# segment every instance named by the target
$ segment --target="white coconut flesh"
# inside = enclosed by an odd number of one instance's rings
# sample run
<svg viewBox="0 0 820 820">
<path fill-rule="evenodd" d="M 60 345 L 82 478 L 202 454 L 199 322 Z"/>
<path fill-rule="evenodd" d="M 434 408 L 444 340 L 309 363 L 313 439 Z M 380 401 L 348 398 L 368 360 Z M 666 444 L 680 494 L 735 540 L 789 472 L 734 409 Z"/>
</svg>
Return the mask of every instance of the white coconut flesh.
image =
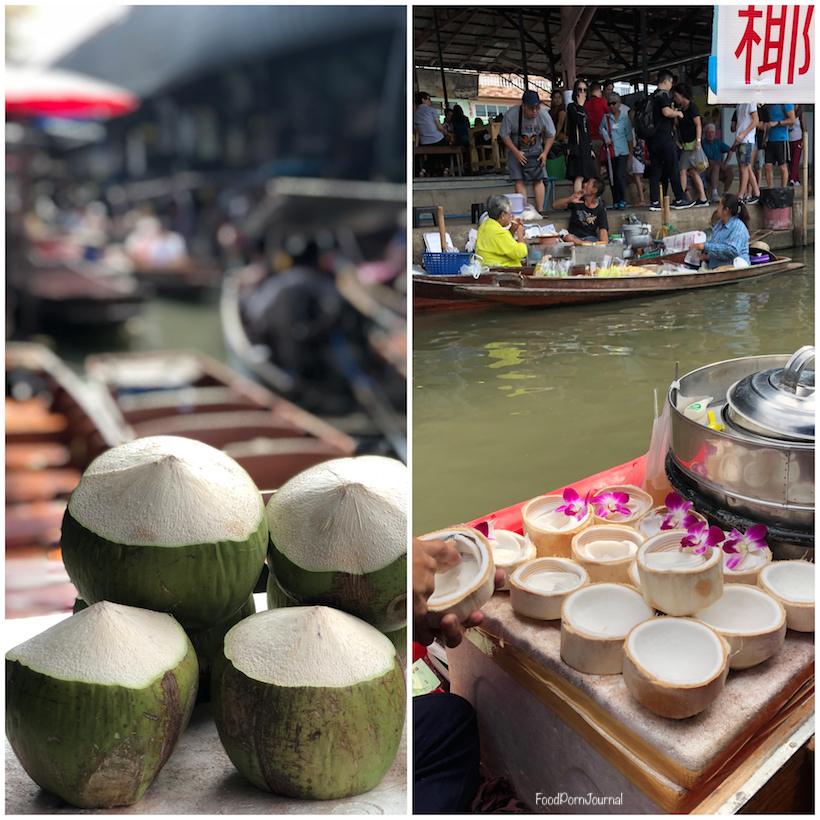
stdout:
<svg viewBox="0 0 820 820">
<path fill-rule="evenodd" d="M 629 588 L 621 585 L 604 583 L 591 585 L 578 590 L 566 598 L 562 612 L 562 619 L 575 629 L 588 635 L 603 638 L 623 638 L 638 624 L 653 617 L 655 611 L 646 604 L 640 594 Z"/>
<path fill-rule="evenodd" d="M 72 517 L 87 529 L 114 543 L 128 545 L 178 546 L 247 539 L 260 525 L 263 510 L 258 490 L 247 472 L 229 456 L 204 443 L 182 437 L 158 436 L 139 439 L 108 450 L 92 462 L 70 499 L 68 509 Z"/>
<path fill-rule="evenodd" d="M 534 550 L 531 540 L 511 531 L 499 530 L 494 530 L 488 539 L 492 550 L 493 559 L 496 566 L 503 567 L 509 566 L 523 559 Z"/>
<path fill-rule="evenodd" d="M 801 561 L 782 561 L 772 563 L 761 571 L 761 582 L 779 597 L 787 601 L 798 603 L 815 603 L 815 565 L 809 562 Z"/>
<path fill-rule="evenodd" d="M 356 575 L 364 575 L 390 565 L 407 552 L 407 495 L 408 475 L 406 466 L 397 460 L 379 456 L 361 456 L 332 460 L 312 467 L 291 479 L 273 495 L 267 506 L 267 517 L 272 541 L 293 563 L 302 568 L 318 572 L 343 572 Z"/>
<path fill-rule="evenodd" d="M 513 579 L 519 585 L 528 591 L 543 595 L 564 594 L 581 586 L 586 582 L 586 576 L 582 568 L 576 566 L 566 559 L 535 559 L 514 572 Z"/>
<path fill-rule="evenodd" d="M 647 542 L 638 552 L 637 558 L 638 562 L 648 569 L 657 570 L 689 571 L 699 569 L 713 557 L 714 549 L 708 546 L 703 554 L 698 554 L 687 548 L 681 549 L 681 540 L 685 535 L 685 531 L 669 531 L 669 537 L 653 543 Z"/>
<path fill-rule="evenodd" d="M 494 564 L 488 542 L 477 532 L 448 530 L 426 535 L 421 540 L 447 540 L 454 546 L 461 556 L 460 563 L 443 572 L 436 573 L 434 580 L 435 587 L 427 602 L 429 611 L 442 612 L 464 601 L 471 601 L 478 604 L 475 609 L 479 608 L 491 597 L 494 568 Z M 471 613 L 467 612 L 458 612 L 459 621 Z M 480 592 L 480 604 L 473 596 Z M 489 594 L 485 597 L 489 582 Z"/>
<path fill-rule="evenodd" d="M 696 686 L 710 681 L 719 675 L 726 664 L 726 648 L 716 633 L 704 624 L 685 619 L 665 617 L 652 619 L 636 626 L 626 639 L 625 648 L 635 665 L 657 681 L 684 686 Z"/>
<path fill-rule="evenodd" d="M 33 670 L 53 678 L 137 689 L 143 689 L 167 671 L 176 667 L 188 652 L 188 639 L 182 627 L 168 614 L 103 601 L 84 609 L 16 647 L 6 654 L 6 660 L 17 661 Z"/>
<path fill-rule="evenodd" d="M 731 569 L 726 566 L 727 562 L 733 557 L 738 557 L 729 553 L 724 553 L 723 561 L 725 574 L 742 574 L 753 573 L 759 570 L 770 562 L 771 555 L 767 548 L 746 553 L 741 557 L 739 562 Z"/>
<path fill-rule="evenodd" d="M 525 508 L 523 514 L 529 526 L 548 531 L 561 532 L 567 531 L 577 528 L 582 522 L 573 516 L 569 516 L 562 512 L 556 512 L 556 508 L 564 504 L 563 497 L 556 496 L 549 498 L 542 498 L 532 502 Z"/>
<path fill-rule="evenodd" d="M 721 633 L 741 636 L 761 634 L 778 628 L 785 622 L 785 613 L 781 605 L 773 598 L 761 590 L 745 585 L 732 585 L 724 588 L 722 596 L 719 600 L 694 616 L 697 620 L 702 621 Z"/>
<path fill-rule="evenodd" d="M 231 629 L 225 637 L 224 654 L 237 670 L 258 681 L 284 687 L 345 687 L 381 677 L 393 669 L 396 659 L 396 650 L 391 640 L 372 626 L 350 614 L 330 607 L 312 606 L 271 610 L 248 617 Z"/>
<path fill-rule="evenodd" d="M 665 506 L 661 506 L 653 509 L 640 519 L 638 523 L 638 528 L 641 533 L 648 538 L 665 531 L 662 528 L 662 524 L 669 512 Z M 694 515 L 699 520 L 706 521 L 701 515 L 691 510 L 687 514 Z"/>
<path fill-rule="evenodd" d="M 629 500 L 622 505 L 630 512 L 626 514 L 613 512 L 606 516 L 606 520 L 615 523 L 626 521 L 631 521 L 639 516 L 643 516 L 652 506 L 652 500 L 650 496 L 637 488 L 629 485 L 618 485 L 599 491 L 599 493 L 620 492 L 626 492 L 629 496 Z"/>
</svg>

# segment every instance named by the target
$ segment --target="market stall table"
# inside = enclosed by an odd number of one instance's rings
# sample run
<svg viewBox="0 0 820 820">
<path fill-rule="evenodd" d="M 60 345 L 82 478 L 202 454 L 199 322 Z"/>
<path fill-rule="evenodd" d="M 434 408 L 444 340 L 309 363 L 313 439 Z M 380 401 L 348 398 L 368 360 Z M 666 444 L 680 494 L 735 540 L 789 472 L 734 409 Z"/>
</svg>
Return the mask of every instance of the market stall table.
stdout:
<svg viewBox="0 0 820 820">
<path fill-rule="evenodd" d="M 494 776 L 505 775 L 511 780 L 519 797 L 537 811 L 567 811 L 566 807 L 551 806 L 537 797 L 593 795 L 621 802 L 573 806 L 568 810 L 579 813 L 621 813 L 694 812 L 719 786 L 728 771 L 740 770 L 765 737 L 768 756 L 783 739 L 803 744 L 813 732 L 814 677 L 814 634 L 789 631 L 783 648 L 767 662 L 747 670 L 731 672 L 721 695 L 706 711 L 682 721 L 660 718 L 636 702 L 627 690 L 622 675 L 586 675 L 567 666 L 560 657 L 560 621 L 536 621 L 514 613 L 507 592 L 497 592 L 483 609 L 485 618 L 480 628 L 470 630 L 461 646 L 448 652 L 452 691 L 467 698 L 477 710 L 482 741 L 482 762 Z"/>
<path fill-rule="evenodd" d="M 313 801 L 282 797 L 254 787 L 237 771 L 225 752 L 219 739 L 210 702 L 196 705 L 190 721 L 176 748 L 152 785 L 141 800 L 131 806 L 94 811 L 80 810 L 38 787 L 24 771 L 6 739 L 5 750 L 5 814 L 129 814 L 133 815 L 258 814 L 406 814 L 408 810 L 407 787 L 407 754 L 406 725 L 395 761 L 382 781 L 373 789 L 360 795 L 335 800 Z M 69 615 L 61 614 L 5 621 L 4 646 L 6 651 L 50 627 Z M 255 594 L 257 612 L 266 609 L 265 594 Z"/>
</svg>

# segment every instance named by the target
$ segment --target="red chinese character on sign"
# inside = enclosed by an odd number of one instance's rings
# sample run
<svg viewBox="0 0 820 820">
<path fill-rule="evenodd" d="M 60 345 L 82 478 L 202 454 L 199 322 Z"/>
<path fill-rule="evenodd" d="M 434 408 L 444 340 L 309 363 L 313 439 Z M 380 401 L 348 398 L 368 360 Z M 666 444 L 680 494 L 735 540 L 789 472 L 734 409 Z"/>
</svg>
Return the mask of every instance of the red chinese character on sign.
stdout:
<svg viewBox="0 0 820 820">
<path fill-rule="evenodd" d="M 735 57 L 739 59 L 744 49 L 747 50 L 745 65 L 745 83 L 750 85 L 751 79 L 751 67 L 753 44 L 759 44 L 761 40 L 760 36 L 754 31 L 754 20 L 763 16 L 762 11 L 756 10 L 754 6 L 750 6 L 745 10 L 739 10 L 737 15 L 741 18 L 746 17 L 747 19 L 746 28 L 740 43 L 735 53 Z"/>
<path fill-rule="evenodd" d="M 798 42 L 801 38 L 804 55 L 803 65 L 798 69 L 798 75 L 802 76 L 809 71 L 811 62 L 811 52 L 810 29 L 814 6 L 766 6 L 765 37 L 763 48 L 763 61 L 757 68 L 758 76 L 765 72 L 774 71 L 774 85 L 780 85 L 783 71 L 784 53 L 788 46 L 788 60 L 787 83 L 793 85 L 797 60 Z M 745 50 L 745 82 L 748 86 L 751 82 L 751 71 L 754 46 L 761 44 L 761 37 L 755 30 L 755 20 L 763 17 L 763 12 L 754 6 L 749 6 L 737 12 L 739 18 L 746 18 L 746 27 L 739 45 L 735 52 L 735 57 L 739 59 Z M 801 33 L 801 9 L 805 9 L 805 18 L 802 23 Z M 789 9 L 792 9 L 791 26 L 789 31 Z M 780 14 L 775 13 L 776 8 L 780 8 Z"/>
<path fill-rule="evenodd" d="M 772 5 L 767 7 L 764 52 L 764 62 L 758 67 L 759 73 L 775 70 L 775 84 L 781 84 L 781 67 L 785 38 L 788 7 L 781 6 L 782 11 L 781 16 L 774 16 Z M 770 52 L 774 52 L 774 59 L 770 59 Z M 799 7 L 795 7 L 795 11 L 799 13 Z"/>
</svg>

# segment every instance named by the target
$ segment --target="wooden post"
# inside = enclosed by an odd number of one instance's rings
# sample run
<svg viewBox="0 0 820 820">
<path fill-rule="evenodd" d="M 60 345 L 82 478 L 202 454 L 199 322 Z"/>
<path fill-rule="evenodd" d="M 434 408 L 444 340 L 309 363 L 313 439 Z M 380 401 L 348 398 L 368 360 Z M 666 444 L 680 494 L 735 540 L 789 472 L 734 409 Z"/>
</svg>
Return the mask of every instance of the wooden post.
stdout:
<svg viewBox="0 0 820 820">
<path fill-rule="evenodd" d="M 802 243 L 804 247 L 807 245 L 808 221 L 808 189 L 809 185 L 808 168 L 808 147 L 809 145 L 807 132 L 804 128 L 802 136 L 803 145 L 802 162 L 802 167 L 803 171 L 802 178 Z"/>
<path fill-rule="evenodd" d="M 446 234 L 444 220 L 444 212 L 442 206 L 437 206 L 437 221 L 440 235 L 441 247 L 441 252 L 447 252 L 446 241 Z"/>
</svg>

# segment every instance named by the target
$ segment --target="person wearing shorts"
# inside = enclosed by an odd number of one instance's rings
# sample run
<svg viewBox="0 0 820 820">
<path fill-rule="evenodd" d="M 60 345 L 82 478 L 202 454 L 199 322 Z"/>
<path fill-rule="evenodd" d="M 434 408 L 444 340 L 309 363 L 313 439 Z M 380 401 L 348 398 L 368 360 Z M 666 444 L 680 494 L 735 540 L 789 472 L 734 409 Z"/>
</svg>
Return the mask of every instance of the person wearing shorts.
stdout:
<svg viewBox="0 0 820 820">
<path fill-rule="evenodd" d="M 758 122 L 758 113 L 756 104 L 738 104 L 736 112 L 736 118 L 733 122 L 733 129 L 736 135 L 733 147 L 736 154 L 740 177 L 740 185 L 738 193 L 738 197 L 747 204 L 756 204 L 759 199 L 759 187 L 752 166 Z"/>
<path fill-rule="evenodd" d="M 790 104 L 772 104 L 769 109 L 768 132 L 768 137 L 765 150 L 765 159 L 764 170 L 766 178 L 766 183 L 769 188 L 773 187 L 773 167 L 776 163 L 780 169 L 781 183 L 780 187 L 787 187 L 788 182 L 789 144 L 789 129 L 795 120 L 794 106 Z"/>
</svg>

